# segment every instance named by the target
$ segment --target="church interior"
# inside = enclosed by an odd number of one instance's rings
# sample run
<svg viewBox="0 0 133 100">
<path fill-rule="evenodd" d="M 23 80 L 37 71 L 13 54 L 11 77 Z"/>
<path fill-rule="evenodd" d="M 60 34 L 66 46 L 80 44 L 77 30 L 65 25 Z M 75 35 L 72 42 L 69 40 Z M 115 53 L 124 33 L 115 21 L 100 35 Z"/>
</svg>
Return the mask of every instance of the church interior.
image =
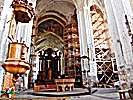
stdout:
<svg viewBox="0 0 133 100">
<path fill-rule="evenodd" d="M 76 89 L 81 89 L 81 93 L 85 88 L 87 93 L 91 94 L 93 88 L 99 89 L 102 88 L 115 88 L 120 95 L 120 100 L 121 100 L 121 94 L 125 95 L 125 92 L 129 93 L 129 96 L 131 100 L 133 99 L 133 54 L 133 1 L 131 0 L 73 0 L 0 0 L 0 37 L 0 65 L 1 63 L 0 72 L 1 76 L 0 77 L 1 80 L 0 85 L 0 90 L 3 91 L 10 88 L 15 87 L 15 91 L 21 92 L 32 88 L 34 94 L 42 94 L 42 90 L 47 90 L 54 89 L 57 94 L 61 92 L 72 92 Z M 0 92 L 1 98 L 5 98 L 7 94 L 12 94 L 13 99 L 16 92 L 7 91 L 11 93 L 6 92 Z M 126 97 L 123 99 L 126 100 Z"/>
</svg>

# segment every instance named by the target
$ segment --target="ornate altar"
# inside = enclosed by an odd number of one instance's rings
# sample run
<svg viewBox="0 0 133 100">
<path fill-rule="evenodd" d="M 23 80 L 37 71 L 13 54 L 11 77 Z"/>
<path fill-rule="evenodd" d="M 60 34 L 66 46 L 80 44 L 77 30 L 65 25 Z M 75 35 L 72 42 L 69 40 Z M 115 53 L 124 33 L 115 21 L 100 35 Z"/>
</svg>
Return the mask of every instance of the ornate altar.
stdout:
<svg viewBox="0 0 133 100">
<path fill-rule="evenodd" d="M 40 51 L 39 58 L 39 71 L 37 77 L 37 83 L 38 85 L 45 84 L 45 85 L 50 84 L 54 84 L 54 79 L 57 78 L 58 78 L 58 75 L 59 77 L 61 71 L 61 67 L 60 62 L 61 64 L 60 59 L 60 55 L 58 55 L 54 54 L 56 55 L 54 56 L 51 55 L 55 53 L 55 51 L 50 48 L 47 49 L 43 51 Z"/>
</svg>

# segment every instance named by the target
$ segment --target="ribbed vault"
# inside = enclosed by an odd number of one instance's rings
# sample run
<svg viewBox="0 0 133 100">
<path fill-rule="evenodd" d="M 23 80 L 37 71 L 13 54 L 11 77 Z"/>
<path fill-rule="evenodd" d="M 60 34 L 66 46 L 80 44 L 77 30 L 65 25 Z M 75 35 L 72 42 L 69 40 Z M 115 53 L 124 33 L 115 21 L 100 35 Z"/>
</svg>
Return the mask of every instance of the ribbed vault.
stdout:
<svg viewBox="0 0 133 100">
<path fill-rule="evenodd" d="M 35 27 L 37 28 L 36 31 L 36 39 L 35 41 L 36 49 L 34 50 L 39 51 L 44 50 L 48 48 L 58 49 L 62 51 L 63 53 L 63 31 L 64 27 L 67 23 L 68 22 L 68 18 L 69 16 L 74 14 L 75 12 L 75 7 L 72 0 L 45 0 L 45 2 L 42 0 L 37 0 L 37 2 L 35 10 L 36 20 Z"/>
<path fill-rule="evenodd" d="M 50 48 L 57 49 L 61 51 L 62 51 L 63 47 L 63 42 L 62 38 L 61 38 L 56 34 L 52 32 L 49 32 L 45 33 L 43 35 L 39 36 L 37 41 L 36 42 L 37 47 L 36 45 L 36 51 L 46 50 L 46 49 Z"/>
</svg>

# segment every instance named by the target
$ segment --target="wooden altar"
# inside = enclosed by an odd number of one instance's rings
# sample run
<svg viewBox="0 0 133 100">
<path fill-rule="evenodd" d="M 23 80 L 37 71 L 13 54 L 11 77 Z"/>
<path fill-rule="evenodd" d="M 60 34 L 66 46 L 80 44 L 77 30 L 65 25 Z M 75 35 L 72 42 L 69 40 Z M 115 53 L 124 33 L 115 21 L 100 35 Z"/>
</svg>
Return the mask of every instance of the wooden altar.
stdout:
<svg viewBox="0 0 133 100">
<path fill-rule="evenodd" d="M 73 78 L 67 78 L 69 79 L 63 78 L 65 79 L 56 79 L 54 80 L 56 84 L 56 90 L 59 91 L 63 91 L 63 92 L 67 90 L 69 91 L 73 91 L 74 87 L 75 79 Z"/>
<path fill-rule="evenodd" d="M 48 49 L 40 51 L 39 58 L 39 71 L 37 77 L 37 85 L 46 85 L 48 84 L 55 85 L 54 80 L 54 79 L 58 78 L 59 75 L 60 77 L 61 67 L 60 56 L 61 58 L 60 53 L 58 56 L 56 52 L 57 51 L 55 51 L 50 48 L 48 48 Z M 55 56 L 52 56 L 53 53 Z"/>
</svg>

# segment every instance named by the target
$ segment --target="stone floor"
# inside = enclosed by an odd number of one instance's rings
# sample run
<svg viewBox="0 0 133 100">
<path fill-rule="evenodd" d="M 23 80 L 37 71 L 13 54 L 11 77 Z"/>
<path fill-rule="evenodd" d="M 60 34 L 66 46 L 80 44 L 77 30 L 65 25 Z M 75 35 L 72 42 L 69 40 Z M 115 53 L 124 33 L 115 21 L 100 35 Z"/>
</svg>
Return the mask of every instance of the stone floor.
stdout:
<svg viewBox="0 0 133 100">
<path fill-rule="evenodd" d="M 119 98 L 119 94 L 117 93 L 115 88 L 97 88 L 97 91 L 93 92 L 95 93 L 90 94 L 78 95 L 74 96 L 73 94 L 73 96 L 69 96 L 55 97 L 51 96 L 53 97 L 48 96 L 50 97 L 44 96 L 37 96 L 32 94 L 33 92 L 33 90 L 29 90 L 21 92 L 20 94 L 15 96 L 16 97 L 9 100 L 120 100 Z M 126 94 L 127 100 L 131 100 L 127 92 Z M 59 94 L 58 91 L 57 93 Z"/>
</svg>

